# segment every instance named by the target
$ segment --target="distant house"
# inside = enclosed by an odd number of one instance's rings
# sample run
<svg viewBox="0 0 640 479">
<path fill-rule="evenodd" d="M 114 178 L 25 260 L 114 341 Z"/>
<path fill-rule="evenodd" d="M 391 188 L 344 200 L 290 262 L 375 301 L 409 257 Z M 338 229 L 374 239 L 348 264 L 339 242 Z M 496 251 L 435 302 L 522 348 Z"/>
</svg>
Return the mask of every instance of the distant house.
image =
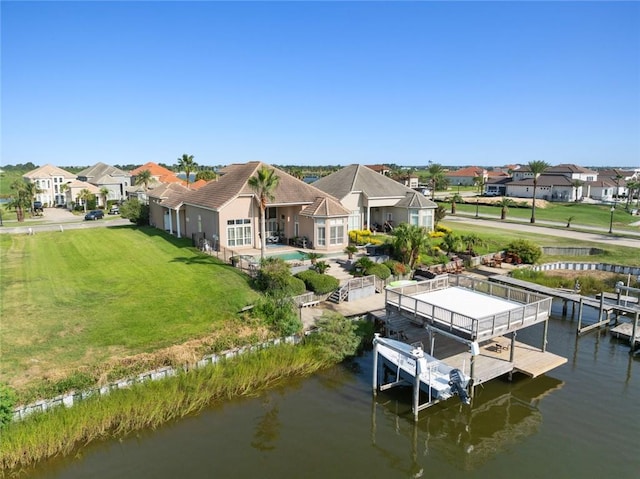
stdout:
<svg viewBox="0 0 640 479">
<path fill-rule="evenodd" d="M 586 182 L 583 186 L 585 192 L 585 196 L 598 201 L 607 202 L 614 202 L 616 197 L 617 186 L 615 181 L 606 177 L 595 181 Z"/>
<path fill-rule="evenodd" d="M 76 179 L 76 175 L 53 165 L 47 164 L 23 175 L 23 179 L 28 182 L 34 183 L 41 192 L 36 194 L 35 201 L 41 201 L 44 206 L 58 206 L 66 204 L 65 194 L 63 186 L 64 185 Z"/>
<path fill-rule="evenodd" d="M 112 166 L 100 162 L 78 173 L 77 178 L 78 180 L 89 183 L 95 186 L 100 190 L 104 187 L 108 189 L 109 193 L 107 197 L 107 201 L 112 200 L 121 201 L 126 198 L 126 191 L 131 185 L 131 174 Z M 100 206 L 106 207 L 108 205 L 101 205 L 102 199 L 99 194 L 98 197 Z"/>
<path fill-rule="evenodd" d="M 85 200 L 80 197 L 83 190 L 87 190 L 96 197 L 97 202 L 101 201 L 100 194 L 100 188 L 93 184 L 75 179 L 67 184 L 64 192 L 65 198 L 65 202 L 67 209 L 72 210 L 75 205 L 81 206 L 85 206 Z"/>
<path fill-rule="evenodd" d="M 390 168 L 384 165 L 364 165 L 368 168 L 382 175 L 387 176 L 389 175 L 391 171 Z"/>
<path fill-rule="evenodd" d="M 349 212 L 334 198 L 320 190 L 297 179 L 283 171 L 256 161 L 243 164 L 233 164 L 219 170 L 219 179 L 209 182 L 198 190 L 188 190 L 172 184 L 155 188 L 149 191 L 150 219 L 154 226 L 166 230 L 179 237 L 204 238 L 216 246 L 236 250 L 260 248 L 260 210 L 256 193 L 248 186 L 248 180 L 263 166 L 274 169 L 280 181 L 274 192 L 274 201 L 269 201 L 266 213 L 266 243 L 282 242 L 300 247 L 322 250 L 342 250 L 348 242 L 347 223 Z"/>
<path fill-rule="evenodd" d="M 448 181 L 450 186 L 472 186 L 476 184 L 477 178 L 482 178 L 483 182 L 487 182 L 488 174 L 487 170 L 479 167 L 471 166 L 447 173 L 445 176 Z"/>
<path fill-rule="evenodd" d="M 567 202 L 576 200 L 576 191 L 581 192 L 581 189 L 574 186 L 573 181 L 564 176 L 544 175 L 540 175 L 537 180 L 536 199 L 543 199 L 549 201 Z M 527 198 L 533 198 L 534 182 L 533 177 L 521 180 L 509 182 L 505 186 L 505 195 L 510 197 Z"/>
<path fill-rule="evenodd" d="M 422 194 L 366 167 L 361 165 L 354 164 L 341 169 L 317 181 L 313 185 L 328 194 L 339 199 L 341 203 L 349 212 L 349 219 L 348 230 L 355 230 L 380 227 L 386 224 L 394 226 L 403 222 L 423 226 L 430 230 L 434 228 L 434 211 L 438 206 Z"/>
</svg>

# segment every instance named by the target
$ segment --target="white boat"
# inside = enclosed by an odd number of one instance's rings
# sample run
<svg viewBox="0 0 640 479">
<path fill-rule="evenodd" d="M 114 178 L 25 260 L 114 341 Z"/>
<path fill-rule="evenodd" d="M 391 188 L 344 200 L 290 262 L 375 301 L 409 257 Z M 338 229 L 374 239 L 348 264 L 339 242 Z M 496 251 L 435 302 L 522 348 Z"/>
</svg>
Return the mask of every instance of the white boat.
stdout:
<svg viewBox="0 0 640 479">
<path fill-rule="evenodd" d="M 396 340 L 375 336 L 374 341 L 374 349 L 382 360 L 386 367 L 396 374 L 396 382 L 404 381 L 411 385 L 415 385 L 416 368 L 419 372 L 419 384 L 420 390 L 427 394 L 431 401 L 447 400 L 456 394 L 463 403 L 469 404 L 470 400 L 466 390 L 470 379 L 460 370 L 452 367 L 430 355 L 424 352 L 421 346 L 410 345 Z"/>
</svg>

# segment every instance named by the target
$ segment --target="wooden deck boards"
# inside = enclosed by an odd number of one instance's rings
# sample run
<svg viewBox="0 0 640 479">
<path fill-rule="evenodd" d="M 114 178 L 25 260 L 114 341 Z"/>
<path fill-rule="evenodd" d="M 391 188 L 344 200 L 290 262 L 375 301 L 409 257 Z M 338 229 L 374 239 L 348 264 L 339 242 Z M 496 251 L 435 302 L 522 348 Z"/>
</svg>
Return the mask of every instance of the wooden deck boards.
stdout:
<svg viewBox="0 0 640 479">
<path fill-rule="evenodd" d="M 630 342 L 633 331 L 633 324 L 624 322 L 618 325 L 610 330 L 611 335 L 616 336 L 614 337 L 625 339 Z M 634 343 L 640 343 L 640 328 L 637 329 Z"/>
</svg>

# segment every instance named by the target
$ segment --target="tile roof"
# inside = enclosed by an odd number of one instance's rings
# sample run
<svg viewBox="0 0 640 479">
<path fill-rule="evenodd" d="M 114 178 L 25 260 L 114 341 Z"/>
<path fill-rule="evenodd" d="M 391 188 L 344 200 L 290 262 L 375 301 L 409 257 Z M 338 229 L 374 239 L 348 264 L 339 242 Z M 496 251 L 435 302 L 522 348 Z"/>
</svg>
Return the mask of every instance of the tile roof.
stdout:
<svg viewBox="0 0 640 479">
<path fill-rule="evenodd" d="M 76 175 L 80 178 L 86 178 L 88 182 L 95 184 L 101 184 L 120 183 L 122 177 L 130 178 L 131 174 L 117 168 L 116 167 L 99 162 L 94 165 L 83 170 Z"/>
<path fill-rule="evenodd" d="M 485 170 L 482 168 L 474 166 L 471 166 L 447 173 L 446 176 L 451 177 L 473 177 L 482 176 L 485 174 Z"/>
<path fill-rule="evenodd" d="M 542 187 L 550 186 L 573 186 L 573 180 L 565 176 L 561 175 L 551 175 L 543 174 L 538 177 L 537 182 L 537 187 L 544 186 Z M 521 180 L 510 182 L 508 186 L 534 186 L 534 178 L 527 178 Z"/>
<path fill-rule="evenodd" d="M 62 177 L 65 179 L 72 180 L 76 179 L 77 175 L 69 172 L 51 164 L 47 164 L 43 166 L 30 171 L 24 174 L 22 178 L 33 179 L 38 179 L 56 177 Z"/>
<path fill-rule="evenodd" d="M 406 193 L 405 197 L 395 204 L 395 207 L 406 208 L 428 208 L 434 206 L 434 203 L 423 195 L 417 192 L 414 191 Z"/>
<path fill-rule="evenodd" d="M 274 192 L 274 200 L 269 202 L 270 205 L 295 204 L 312 204 L 319 197 L 326 197 L 326 193 L 300 180 L 273 166 L 257 161 L 240 164 L 232 164 L 220 170 L 218 179 L 210 181 L 199 189 L 195 191 L 190 191 L 185 196 L 183 203 L 215 210 L 219 210 L 232 200 L 239 196 L 254 196 L 254 192 L 247 183 L 249 178 L 255 175 L 257 170 L 264 166 L 274 170 L 279 178 L 278 185 Z"/>
<path fill-rule="evenodd" d="M 148 191 L 146 195 L 150 198 L 160 199 L 161 205 L 170 208 L 175 208 L 181 205 L 185 197 L 190 191 L 186 187 L 179 183 L 170 183 L 168 184 L 162 184 L 155 188 Z"/>
<path fill-rule="evenodd" d="M 310 205 L 305 208 L 300 214 L 304 216 L 327 217 L 348 216 L 351 212 L 343 207 L 337 199 L 327 196 L 319 197 Z"/>
<path fill-rule="evenodd" d="M 545 169 L 544 174 L 554 174 L 577 173 L 596 174 L 596 172 L 580 166 L 573 164 L 559 164 L 559 165 L 548 167 L 550 168 Z"/>
<path fill-rule="evenodd" d="M 319 189 L 337 198 L 342 199 L 352 192 L 361 192 L 370 198 L 393 198 L 404 199 L 408 193 L 417 193 L 410 188 L 405 186 L 398 182 L 361 165 L 354 164 L 345 167 L 318 180 L 318 181 L 312 184 Z M 429 200 L 427 205 L 435 208 L 437 205 Z"/>
</svg>

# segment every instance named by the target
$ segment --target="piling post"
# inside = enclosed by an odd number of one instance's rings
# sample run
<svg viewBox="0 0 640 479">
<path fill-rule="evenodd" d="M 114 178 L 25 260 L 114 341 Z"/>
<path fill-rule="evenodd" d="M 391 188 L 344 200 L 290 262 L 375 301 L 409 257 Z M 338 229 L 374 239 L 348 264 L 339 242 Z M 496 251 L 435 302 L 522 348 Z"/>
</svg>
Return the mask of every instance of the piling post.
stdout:
<svg viewBox="0 0 640 479">
<path fill-rule="evenodd" d="M 548 319 L 544 322 L 543 335 L 542 348 L 542 352 L 546 352 L 547 341 L 548 331 L 548 323 L 549 323 Z"/>
<path fill-rule="evenodd" d="M 475 385 L 474 375 L 475 365 L 475 357 L 472 353 L 470 361 L 470 378 L 472 382 L 469 393 L 470 398 L 473 399 L 474 395 Z"/>
<path fill-rule="evenodd" d="M 581 296 L 579 305 L 578 322 L 578 326 L 577 331 L 579 335 L 579 333 L 581 329 L 582 318 L 583 308 L 583 299 Z"/>
<path fill-rule="evenodd" d="M 564 318 L 566 318 L 567 314 L 567 309 L 568 303 L 567 299 L 563 299 L 562 316 Z"/>
<path fill-rule="evenodd" d="M 378 355 L 377 338 L 379 337 L 379 333 L 374 333 L 373 350 L 373 357 L 374 355 L 373 365 L 372 384 L 374 397 L 377 394 L 377 386 L 378 366 L 377 368 Z"/>
<path fill-rule="evenodd" d="M 421 374 L 419 357 L 413 355 L 416 366 L 415 369 L 414 387 L 413 396 L 413 405 L 414 421 L 416 422 L 418 421 L 419 407 L 420 385 L 420 374 Z M 429 397 L 429 402 L 431 399 Z"/>
<path fill-rule="evenodd" d="M 633 322 L 632 328 L 632 332 L 630 341 L 631 349 L 631 354 L 633 354 L 634 349 L 635 345 L 638 322 L 640 314 L 639 312 L 636 312 L 635 315 Z"/>
</svg>

